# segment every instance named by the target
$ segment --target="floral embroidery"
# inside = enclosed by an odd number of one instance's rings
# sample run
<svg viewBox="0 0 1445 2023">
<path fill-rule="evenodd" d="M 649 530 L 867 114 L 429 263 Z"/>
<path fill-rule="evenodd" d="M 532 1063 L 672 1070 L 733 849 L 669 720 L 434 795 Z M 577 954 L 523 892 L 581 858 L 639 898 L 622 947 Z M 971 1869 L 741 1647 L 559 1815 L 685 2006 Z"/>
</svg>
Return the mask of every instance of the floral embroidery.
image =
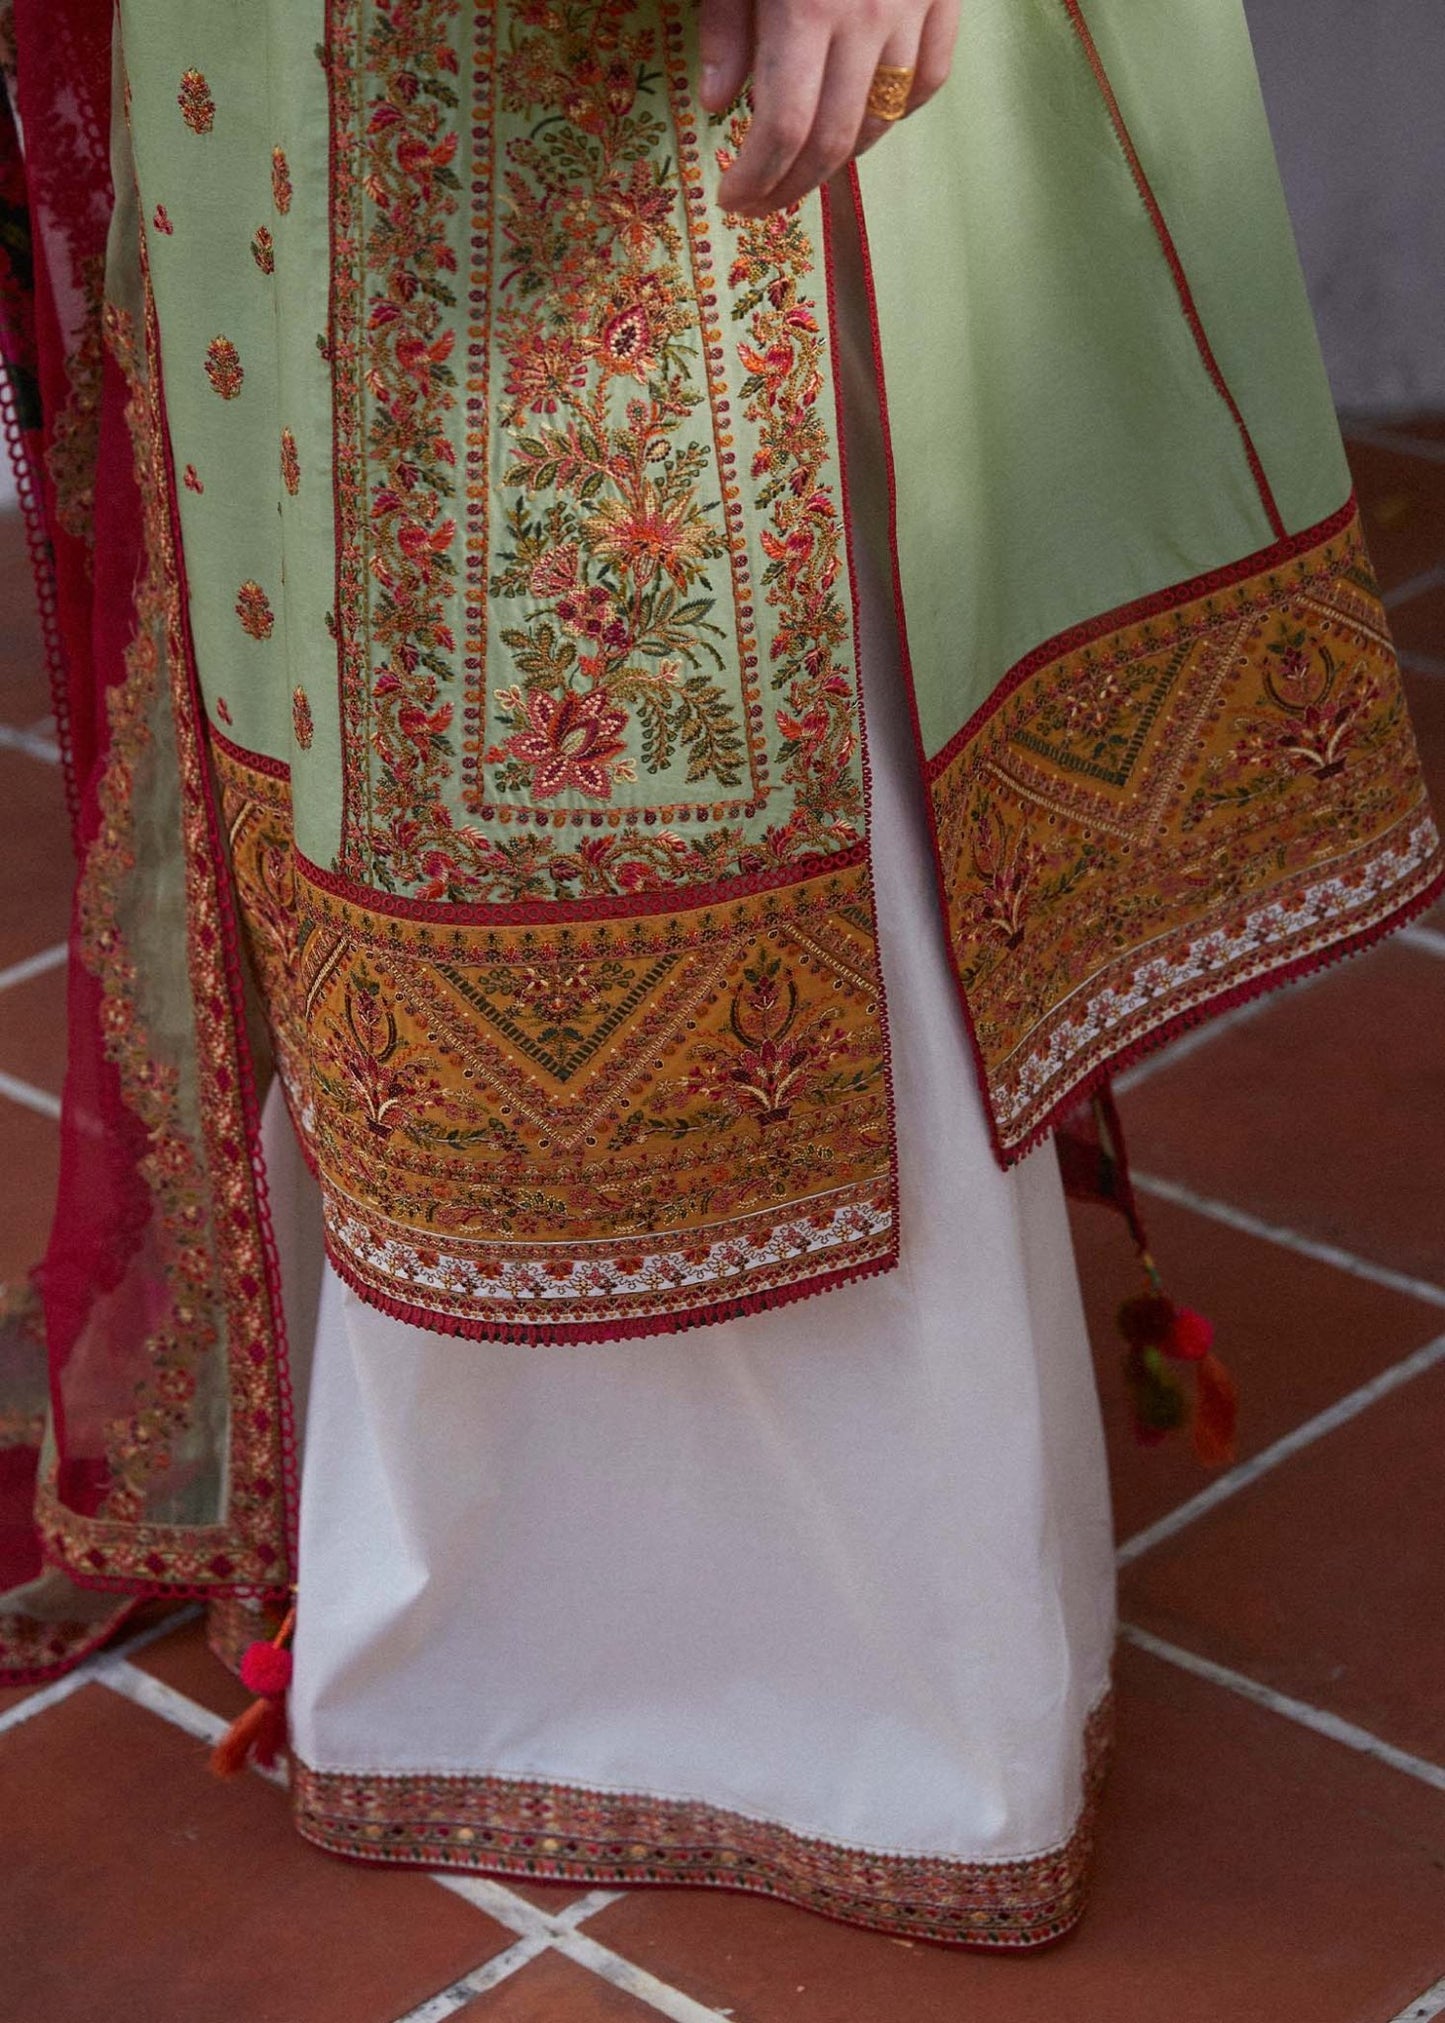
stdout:
<svg viewBox="0 0 1445 2023">
<path fill-rule="evenodd" d="M 1112 1705 L 1107 1694 L 1084 1722 L 1082 1785 L 1075 1824 L 1057 1846 L 1029 1856 L 981 1861 L 879 1852 L 827 1841 L 697 1801 L 656 1798 L 502 1776 L 319 1770 L 297 1760 L 293 1778 L 299 1831 L 322 1848 L 367 1859 L 624 1887 L 649 1884 L 745 1890 L 901 1937 L 1013 1950 L 1042 1945 L 1069 1931 L 1083 1913 L 1096 1816 L 1112 1746 Z"/>
<path fill-rule="evenodd" d="M 205 371 L 215 392 L 222 398 L 228 400 L 236 398 L 241 390 L 244 374 L 236 346 L 224 336 L 216 336 L 208 347 L 205 365 Z"/>
<path fill-rule="evenodd" d="M 80 321 L 78 341 L 65 360 L 65 392 L 53 421 L 45 458 L 54 487 L 55 515 L 65 532 L 90 547 L 94 538 L 94 510 L 104 358 L 102 305 L 104 290 L 104 255 L 94 255 L 79 264 L 79 291 L 86 310 Z"/>
<path fill-rule="evenodd" d="M 153 215 L 153 228 L 159 233 L 169 236 L 174 234 L 174 227 L 165 206 L 157 203 Z"/>
<path fill-rule="evenodd" d="M 485 571 L 494 487 L 458 414 L 456 288 L 455 0 L 357 6 L 334 0 L 329 55 L 337 113 L 334 233 L 342 254 L 336 302 L 338 597 L 345 787 L 342 865 L 387 889 L 461 900 L 604 896 L 756 876 L 862 847 L 862 767 L 821 318 L 804 285 L 817 260 L 803 221 L 742 228 L 729 282 L 762 508 L 776 741 L 791 799 L 762 833 L 747 831 L 770 792 L 749 559 L 715 305 L 702 179 L 679 12 L 665 6 L 661 25 L 629 0 L 580 0 L 536 14 L 517 8 L 509 36 L 489 9 L 478 11 L 477 176 L 488 173 L 492 84 L 509 125 L 505 174 L 474 201 L 499 205 L 494 229 L 479 210 L 473 300 L 486 304 L 467 357 L 469 413 L 492 401 L 513 439 L 497 555 Z M 490 611 L 510 678 L 488 692 L 483 678 Z M 658 809 L 618 790 L 652 775 L 670 783 Z M 470 484 L 465 532 L 453 499 L 463 450 Z M 471 822 L 457 819 L 447 790 L 459 766 Z M 609 832 L 583 841 L 556 832 L 589 818 Z M 463 650 L 468 688 L 455 694 Z"/>
<path fill-rule="evenodd" d="M 288 494 L 295 497 L 299 491 L 301 472 L 295 436 L 289 428 L 282 428 L 280 440 L 280 467 L 282 479 Z"/>
<path fill-rule="evenodd" d="M 285 215 L 290 211 L 293 195 L 293 187 L 286 154 L 279 145 L 272 149 L 272 163 L 271 167 L 273 202 L 278 214 Z"/>
<path fill-rule="evenodd" d="M 274 612 L 262 587 L 251 579 L 241 585 L 236 598 L 235 608 L 243 629 L 254 639 L 263 640 L 271 636 L 274 625 Z"/>
<path fill-rule="evenodd" d="M 295 741 L 299 748 L 304 751 L 311 749 L 314 733 L 314 723 L 310 704 L 304 688 L 298 685 L 293 689 L 292 702 L 292 718 Z"/>
<path fill-rule="evenodd" d="M 598 688 L 580 695 L 565 689 L 559 697 L 538 689 L 527 695 L 519 688 L 505 692 L 497 702 L 529 727 L 509 737 L 503 750 L 517 762 L 516 770 L 537 799 L 550 798 L 569 789 L 600 800 L 610 798 L 613 780 L 635 778 L 633 766 L 623 757 L 627 746 L 619 734 L 627 725 L 627 713 L 610 702 L 606 690 Z"/>
<path fill-rule="evenodd" d="M 146 1145 L 139 1169 L 151 1195 L 148 1280 L 168 1295 L 149 1309 L 133 1365 L 116 1368 L 115 1415 L 104 1428 L 105 1475 L 87 1512 L 61 1502 L 54 1479 L 42 1481 L 36 1499 L 48 1559 L 103 1582 L 272 1584 L 286 1578 L 282 1373 L 249 1352 L 276 1327 L 249 1160 L 235 1019 L 219 900 L 224 869 L 214 857 L 205 817 L 206 774 L 184 668 L 183 621 L 169 517 L 162 418 L 153 399 L 155 329 L 147 290 L 145 371 L 131 313 L 109 303 L 104 334 L 129 389 L 126 413 L 141 501 L 145 553 L 122 678 L 107 690 L 110 742 L 97 787 L 101 820 L 82 867 L 76 905 L 81 948 L 104 993 L 107 1049 Z M 150 763 L 157 695 L 169 683 L 184 852 L 186 926 L 174 979 L 195 1018 L 196 1085 L 189 1094 L 172 1061 L 171 1043 L 155 1044 L 146 1024 L 146 997 L 123 923 L 134 910 L 138 809 L 133 788 L 138 769 Z M 177 1522 L 177 1492 L 195 1505 L 194 1421 L 203 1378 L 213 1405 L 217 1377 L 230 1391 L 225 1513 Z"/>
<path fill-rule="evenodd" d="M 269 229 L 264 225 L 258 228 L 251 241 L 250 248 L 254 261 L 261 272 L 268 276 L 274 273 L 275 265 L 274 239 Z"/>
<path fill-rule="evenodd" d="M 183 483 L 188 490 L 198 495 L 204 493 L 204 486 L 193 464 L 187 463 L 184 468 L 183 475 Z"/>
<path fill-rule="evenodd" d="M 1039 650 L 1000 690 L 986 715 L 928 765 L 955 957 L 980 1049 L 1002 1149 L 1016 1154 L 1038 1139 L 1081 1085 L 1211 1003 L 1251 992 L 1357 936 L 1368 937 L 1428 894 L 1441 865 L 1387 632 L 1352 506 L 1252 563 L 1152 600 Z"/>
<path fill-rule="evenodd" d="M 215 103 L 203 73 L 192 68 L 183 73 L 177 101 L 186 124 L 198 135 L 209 133 L 214 125 Z"/>
<path fill-rule="evenodd" d="M 861 866 L 692 908 L 555 925 L 393 903 L 307 863 L 293 851 L 285 770 L 214 740 L 239 895 L 291 1098 L 323 1187 L 331 1252 L 348 1281 L 391 1309 L 443 1314 L 459 1332 L 533 1340 L 596 1339 L 748 1310 L 890 1261 L 894 1231 L 888 1098 L 867 875 Z"/>
</svg>

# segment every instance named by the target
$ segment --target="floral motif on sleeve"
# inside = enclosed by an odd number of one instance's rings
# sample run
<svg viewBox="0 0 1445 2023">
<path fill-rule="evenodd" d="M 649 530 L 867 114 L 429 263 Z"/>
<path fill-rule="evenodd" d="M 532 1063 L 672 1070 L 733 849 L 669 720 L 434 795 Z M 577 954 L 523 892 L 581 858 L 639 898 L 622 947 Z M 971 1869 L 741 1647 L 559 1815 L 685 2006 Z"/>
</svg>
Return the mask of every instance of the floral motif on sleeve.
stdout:
<svg viewBox="0 0 1445 2023">
<path fill-rule="evenodd" d="M 261 272 L 268 276 L 274 273 L 275 265 L 274 239 L 269 229 L 263 225 L 257 230 L 250 243 L 250 248 L 254 261 Z"/>
<path fill-rule="evenodd" d="M 290 428 L 282 428 L 280 440 L 280 471 L 286 490 L 291 496 L 296 496 L 299 490 L 301 474 L 298 452 L 294 434 Z"/>
<path fill-rule="evenodd" d="M 293 186 L 286 154 L 279 145 L 272 149 L 271 170 L 273 201 L 278 214 L 285 215 L 290 211 L 293 195 Z"/>
<path fill-rule="evenodd" d="M 258 583 L 249 579 L 241 584 L 237 595 L 235 609 L 243 629 L 253 638 L 263 641 L 271 636 L 274 626 L 274 613 L 265 592 Z"/>
<path fill-rule="evenodd" d="M 208 346 L 205 364 L 206 374 L 214 390 L 222 399 L 231 400 L 239 395 L 244 379 L 244 372 L 236 346 L 232 341 L 224 336 L 216 336 Z"/>
<path fill-rule="evenodd" d="M 211 132 L 214 123 L 215 102 L 203 73 L 195 68 L 183 72 L 177 101 L 186 124 L 199 136 Z"/>
</svg>

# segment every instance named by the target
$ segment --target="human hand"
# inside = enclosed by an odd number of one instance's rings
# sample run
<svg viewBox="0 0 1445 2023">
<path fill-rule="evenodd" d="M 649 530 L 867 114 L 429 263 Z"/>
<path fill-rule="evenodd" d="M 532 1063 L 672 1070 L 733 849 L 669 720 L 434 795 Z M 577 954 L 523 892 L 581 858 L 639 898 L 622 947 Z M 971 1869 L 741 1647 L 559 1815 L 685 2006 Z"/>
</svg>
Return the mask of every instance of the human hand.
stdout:
<svg viewBox="0 0 1445 2023">
<path fill-rule="evenodd" d="M 867 111 L 869 90 L 880 64 L 914 72 L 907 110 L 914 111 L 938 90 L 949 74 L 962 0 L 702 0 L 700 16 L 701 102 L 712 113 L 729 105 L 752 75 L 754 113 L 739 155 L 722 180 L 719 197 L 727 210 L 756 217 L 798 201 L 879 138 L 891 123 Z"/>
</svg>

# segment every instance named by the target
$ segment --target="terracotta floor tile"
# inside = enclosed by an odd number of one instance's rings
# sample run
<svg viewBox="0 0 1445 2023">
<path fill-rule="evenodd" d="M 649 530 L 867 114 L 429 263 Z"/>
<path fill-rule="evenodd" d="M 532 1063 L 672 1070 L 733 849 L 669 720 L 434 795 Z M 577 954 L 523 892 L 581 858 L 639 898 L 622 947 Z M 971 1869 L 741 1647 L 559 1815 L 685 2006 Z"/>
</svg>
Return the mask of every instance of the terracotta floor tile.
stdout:
<svg viewBox="0 0 1445 2023">
<path fill-rule="evenodd" d="M 0 992 L 0 1069 L 56 1096 L 63 1086 L 66 1049 L 66 972 L 64 964 Z"/>
<path fill-rule="evenodd" d="M 1257 1016 L 1126 1095 L 1121 1105 L 1136 1165 L 1397 1269 L 1445 1284 L 1445 1049 L 1445 961 L 1397 941 L 1341 965 L 1305 990 L 1284 993 Z"/>
<path fill-rule="evenodd" d="M 421 1875 L 349 1864 L 309 1848 L 294 1834 L 284 1793 L 250 1777 L 222 1787 L 206 1771 L 203 1745 L 101 1687 L 88 1687 L 0 1740 L 0 1814 L 6 1821 L 5 1863 L 0 1878 L 0 1935 L 5 1961 L 5 2013 L 42 2023 L 206 2023 L 221 2016 L 237 2023 L 387 2023 L 512 1942 L 495 1922 Z"/>
<path fill-rule="evenodd" d="M 5 967 L 64 938 L 67 930 L 73 872 L 59 769 L 25 754 L 0 748 L 0 899 L 0 967 Z"/>
<path fill-rule="evenodd" d="M 1411 456 L 1406 452 L 1347 441 L 1347 449 L 1361 505 L 1366 538 L 1382 587 L 1387 590 L 1445 559 L 1445 466 Z"/>
<path fill-rule="evenodd" d="M 27 728 L 52 709 L 48 677 L 44 668 L 34 588 L 21 515 L 12 510 L 0 512 L 0 722 Z"/>
<path fill-rule="evenodd" d="M 1136 1561 L 1124 1576 L 1120 1603 L 1126 1618 L 1312 1704 L 1325 1706 L 1401 1747 L 1445 1765 L 1445 1471 L 1445 1369 L 1437 1366 Z"/>
<path fill-rule="evenodd" d="M 495 1988 L 456 2013 L 466 2023 L 646 2023 L 649 2018 L 655 2023 L 659 2012 L 554 1951 L 542 1954 Z"/>
<path fill-rule="evenodd" d="M 691 1995 L 751 2023 L 1108 2023 L 1385 2023 L 1440 1973 L 1445 1953 L 1445 1802 L 1428 1788 L 1164 1665 L 1127 1651 L 1121 1657 L 1120 1751 L 1104 1810 L 1094 1903 L 1078 1932 L 1055 1948 L 1029 1957 L 967 1954 L 861 1933 L 757 1900 L 695 1892 L 638 1892 L 588 1924 L 597 1937 Z"/>
<path fill-rule="evenodd" d="M 1176 1297 L 1206 1313 L 1216 1324 L 1219 1351 L 1237 1380 L 1241 1396 L 1240 1457 L 1251 1456 L 1445 1330 L 1445 1312 L 1167 1203 L 1145 1199 L 1142 1205 L 1155 1254 Z M 1121 1369 L 1123 1347 L 1114 1319 L 1119 1300 L 1135 1288 L 1135 1267 L 1128 1235 L 1118 1217 L 1097 1207 L 1073 1206 L 1071 1219 L 1103 1404 L 1118 1536 L 1126 1538 L 1208 1486 L 1213 1476 L 1196 1462 L 1186 1439 L 1143 1448 L 1134 1437 Z"/>
<path fill-rule="evenodd" d="M 59 1143 L 58 1126 L 52 1121 L 0 1095 L 0 1285 L 18 1280 L 39 1260 L 48 1237 L 58 1173 Z"/>
<path fill-rule="evenodd" d="M 132 1662 L 209 1710 L 230 1721 L 248 1705 L 252 1697 L 206 1645 L 204 1620 L 196 1617 L 135 1655 Z"/>
<path fill-rule="evenodd" d="M 1389 614 L 1390 626 L 1401 653 L 1417 653 L 1445 659 L 1445 586 L 1439 586 L 1392 608 Z"/>
</svg>

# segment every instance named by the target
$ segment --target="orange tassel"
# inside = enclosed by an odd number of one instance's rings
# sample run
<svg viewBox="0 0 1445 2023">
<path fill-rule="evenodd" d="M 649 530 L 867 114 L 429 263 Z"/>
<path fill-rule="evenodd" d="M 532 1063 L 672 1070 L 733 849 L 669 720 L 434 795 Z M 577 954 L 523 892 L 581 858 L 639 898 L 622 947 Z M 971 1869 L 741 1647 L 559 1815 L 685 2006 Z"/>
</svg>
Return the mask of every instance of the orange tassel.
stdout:
<svg viewBox="0 0 1445 2023">
<path fill-rule="evenodd" d="M 269 1769 L 287 1749 L 287 1690 L 292 1670 L 288 1643 L 294 1627 L 295 1609 L 291 1609 L 272 1642 L 260 1641 L 248 1647 L 240 1667 L 242 1681 L 258 1692 L 258 1698 L 234 1721 L 212 1751 L 210 1766 L 214 1774 L 226 1780 L 237 1775 L 253 1762 Z"/>
<path fill-rule="evenodd" d="M 1214 1467 L 1231 1464 L 1236 1458 L 1235 1442 L 1238 1417 L 1237 1391 L 1229 1371 L 1211 1352 L 1196 1363 L 1196 1398 L 1192 1424 L 1194 1452 L 1204 1465 Z"/>
</svg>

